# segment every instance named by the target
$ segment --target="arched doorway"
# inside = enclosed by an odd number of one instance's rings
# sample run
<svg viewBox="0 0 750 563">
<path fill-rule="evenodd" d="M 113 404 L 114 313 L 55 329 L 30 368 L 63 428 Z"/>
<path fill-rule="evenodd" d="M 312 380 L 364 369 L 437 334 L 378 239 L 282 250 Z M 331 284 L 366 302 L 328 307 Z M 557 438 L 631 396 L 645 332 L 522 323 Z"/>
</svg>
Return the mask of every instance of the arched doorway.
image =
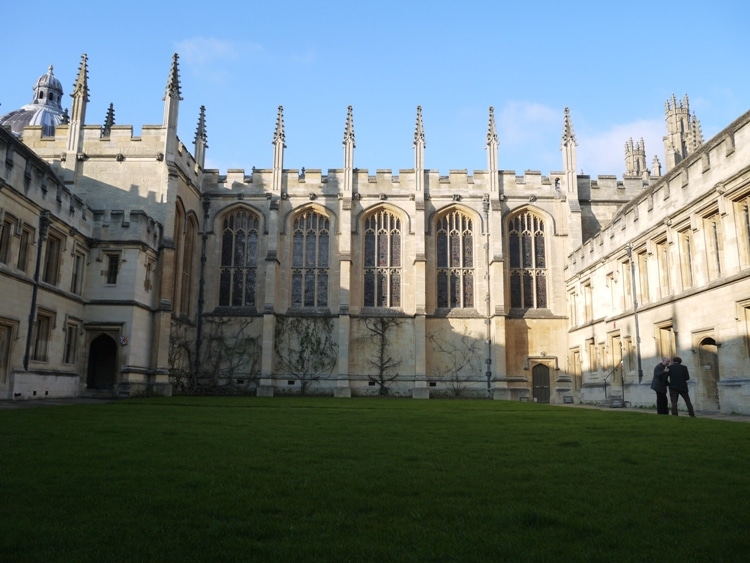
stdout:
<svg viewBox="0 0 750 563">
<path fill-rule="evenodd" d="M 117 367 L 117 346 L 113 338 L 105 334 L 101 334 L 91 342 L 89 353 L 88 364 L 87 385 L 88 389 L 113 389 L 116 383 Z"/>
<path fill-rule="evenodd" d="M 550 378 L 549 367 L 543 364 L 537 364 L 533 367 L 532 372 L 533 398 L 535 402 L 542 403 L 550 403 Z"/>
<path fill-rule="evenodd" d="M 702 340 L 699 345 L 699 358 L 698 391 L 697 404 L 700 405 L 701 410 L 712 411 L 716 411 L 720 410 L 718 383 L 720 378 L 719 374 L 718 347 L 714 339 L 709 337 Z"/>
</svg>

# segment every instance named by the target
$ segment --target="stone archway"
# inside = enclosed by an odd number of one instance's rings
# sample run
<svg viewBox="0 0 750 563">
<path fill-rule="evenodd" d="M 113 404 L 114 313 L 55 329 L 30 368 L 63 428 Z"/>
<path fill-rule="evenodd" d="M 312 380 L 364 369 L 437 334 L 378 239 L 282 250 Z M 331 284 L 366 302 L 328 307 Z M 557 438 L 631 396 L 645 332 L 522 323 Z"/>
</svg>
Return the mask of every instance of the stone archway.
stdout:
<svg viewBox="0 0 750 563">
<path fill-rule="evenodd" d="M 708 337 L 701 340 L 698 347 L 698 362 L 699 360 L 697 379 L 698 387 L 696 392 L 698 395 L 697 400 L 697 404 L 701 410 L 712 411 L 719 411 L 720 407 L 718 383 L 720 379 L 718 355 L 718 346 L 716 342 L 713 338 Z"/>
<path fill-rule="evenodd" d="M 87 388 L 92 389 L 107 390 L 114 389 L 117 378 L 117 345 L 114 339 L 110 336 L 106 334 L 101 334 L 92 341 L 89 348 L 87 382 Z"/>
</svg>

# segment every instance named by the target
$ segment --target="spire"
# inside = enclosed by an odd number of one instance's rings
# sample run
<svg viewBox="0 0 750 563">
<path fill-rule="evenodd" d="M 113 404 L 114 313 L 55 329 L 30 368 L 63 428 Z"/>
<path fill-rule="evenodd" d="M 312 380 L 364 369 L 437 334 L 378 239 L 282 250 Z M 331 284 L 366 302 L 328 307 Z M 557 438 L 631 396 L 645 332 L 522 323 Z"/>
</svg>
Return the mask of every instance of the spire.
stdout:
<svg viewBox="0 0 750 563">
<path fill-rule="evenodd" d="M 569 192 L 577 192 L 577 179 L 576 170 L 577 166 L 576 155 L 576 148 L 577 144 L 570 117 L 569 107 L 566 107 L 564 111 L 564 125 L 562 139 L 563 163 L 563 170 L 565 171 L 568 183 L 567 188 Z"/>
<path fill-rule="evenodd" d="M 563 169 L 565 177 L 566 193 L 568 208 L 568 228 L 570 248 L 575 248 L 581 245 L 583 241 L 582 234 L 582 226 L 581 209 L 579 201 L 576 148 L 577 144 L 571 121 L 569 108 L 567 106 L 564 111 L 564 123 L 562 139 Z"/>
<path fill-rule="evenodd" d="M 487 146 L 489 182 L 491 193 L 496 193 L 498 189 L 498 139 L 496 128 L 494 112 L 494 107 L 489 106 L 489 116 L 486 147 Z"/>
<path fill-rule="evenodd" d="M 73 99 L 72 110 L 72 114 L 70 120 L 67 143 L 67 150 L 71 152 L 79 152 L 79 148 L 82 141 L 82 128 L 85 123 L 85 117 L 87 104 L 89 100 L 87 56 L 84 52 L 81 58 L 78 74 L 71 95 Z"/>
<path fill-rule="evenodd" d="M 84 98 L 85 103 L 89 101 L 88 77 L 87 60 L 87 54 L 84 53 L 81 58 L 81 62 L 79 66 L 79 70 L 76 81 L 73 88 L 73 92 L 71 93 L 71 97 L 75 98 L 79 96 Z M 53 69 L 50 66 L 50 71 Z"/>
<path fill-rule="evenodd" d="M 347 111 L 347 116 L 343 144 L 345 145 L 351 141 L 352 147 L 356 147 L 355 142 L 355 138 L 353 122 L 353 109 L 351 105 L 349 105 Z"/>
<path fill-rule="evenodd" d="M 417 113 L 415 130 L 414 139 L 414 144 L 415 148 L 419 143 L 424 148 L 426 147 L 425 136 L 423 127 L 422 114 L 422 110 L 421 106 L 417 106 Z"/>
<path fill-rule="evenodd" d="M 179 55 L 175 52 L 173 55 L 164 97 L 164 113 L 163 126 L 167 128 L 165 147 L 165 159 L 168 161 L 173 161 L 175 156 L 177 144 L 177 131 L 179 108 L 179 103 L 182 99 L 181 94 L 178 63 Z"/>
<path fill-rule="evenodd" d="M 577 145 L 575 136 L 571 122 L 569 109 L 567 106 L 564 111 L 564 126 L 562 139 L 562 143 L 563 147 L 564 147 L 570 143 Z"/>
<path fill-rule="evenodd" d="M 278 109 L 275 132 L 273 141 L 274 149 L 274 160 L 272 182 L 272 190 L 275 192 L 281 192 L 282 182 L 283 165 L 284 149 L 286 148 L 285 139 L 283 113 L 283 106 L 279 105 Z"/>
<path fill-rule="evenodd" d="M 182 99 L 181 94 L 181 88 L 179 74 L 179 55 L 175 52 L 173 55 L 164 96 L 161 100 L 165 101 L 164 124 L 166 126 L 176 128 L 179 104 Z"/>
<path fill-rule="evenodd" d="M 115 123 L 115 114 L 113 106 L 113 103 L 110 103 L 104 121 L 101 132 L 101 137 L 109 137 L 111 133 L 111 130 Z"/>
<path fill-rule="evenodd" d="M 424 192 L 424 150 L 426 146 L 422 118 L 422 110 L 421 106 L 417 106 L 417 112 L 414 138 L 415 160 L 415 190 L 418 192 Z"/>
<path fill-rule="evenodd" d="M 487 145 L 489 146 L 493 143 L 498 143 L 498 137 L 496 132 L 496 128 L 494 112 L 494 107 L 490 105 L 489 110 L 489 117 L 487 137 Z"/>
<path fill-rule="evenodd" d="M 276 145 L 280 143 L 286 148 L 285 141 L 284 123 L 283 116 L 283 106 L 279 105 L 278 108 L 276 126 L 274 134 L 273 143 Z"/>
<path fill-rule="evenodd" d="M 347 109 L 347 115 L 343 142 L 344 148 L 344 179 L 343 192 L 350 193 L 352 189 L 353 179 L 353 150 L 355 147 L 355 139 L 353 121 L 353 109 L 350 104 Z"/>
<path fill-rule="evenodd" d="M 201 105 L 200 110 L 199 117 L 194 141 L 195 149 L 195 158 L 198 165 L 203 168 L 205 164 L 205 152 L 208 147 L 207 142 L 207 136 L 205 118 L 205 106 Z"/>
<path fill-rule="evenodd" d="M 179 54 L 173 53 L 172 62 L 167 82 L 164 100 L 170 97 L 175 97 L 180 100 L 182 100 L 181 93 L 181 87 L 179 75 Z"/>
<path fill-rule="evenodd" d="M 690 120 L 690 130 L 691 152 L 698 149 L 704 142 L 701 125 L 694 112 Z"/>
</svg>

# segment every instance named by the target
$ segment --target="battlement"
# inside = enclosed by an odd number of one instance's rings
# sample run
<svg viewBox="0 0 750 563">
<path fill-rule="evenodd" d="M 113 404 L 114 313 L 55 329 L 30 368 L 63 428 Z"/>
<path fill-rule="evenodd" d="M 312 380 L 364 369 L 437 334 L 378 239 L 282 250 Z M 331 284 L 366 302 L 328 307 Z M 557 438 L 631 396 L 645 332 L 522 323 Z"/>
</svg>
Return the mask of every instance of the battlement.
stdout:
<svg viewBox="0 0 750 563">
<path fill-rule="evenodd" d="M 125 210 L 121 209 L 105 210 L 92 210 L 92 237 L 102 242 L 118 241 L 118 243 L 125 242 L 135 242 L 144 244 L 156 250 L 161 245 L 163 229 L 161 224 L 142 210 Z"/>
<path fill-rule="evenodd" d="M 90 231 L 90 212 L 82 199 L 71 192 L 55 173 L 54 169 L 47 163 L 38 159 L 24 144 L 15 139 L 11 133 L 0 127 L 0 190 L 8 185 L 23 195 L 40 209 L 47 209 L 80 232 L 86 234 Z"/>
<path fill-rule="evenodd" d="M 83 138 L 83 146 L 81 152 L 75 156 L 80 160 L 103 162 L 110 161 L 163 162 L 165 158 L 165 150 L 167 134 L 167 128 L 161 125 L 142 125 L 140 137 L 133 134 L 134 129 L 132 125 L 113 125 L 109 130 L 107 135 L 102 135 L 102 125 L 86 125 L 82 128 Z M 56 126 L 55 136 L 42 136 L 42 126 L 25 126 L 23 137 L 23 142 L 44 159 L 61 161 L 66 158 L 67 142 L 70 124 Z M 200 170 L 192 153 L 179 139 L 173 163 L 195 184 L 199 182 Z"/>
<path fill-rule="evenodd" d="M 264 195 L 272 191 L 273 169 L 254 168 L 249 173 L 242 169 L 230 169 L 223 175 L 216 169 L 204 170 L 202 178 L 202 191 L 207 192 L 221 192 L 226 190 L 247 195 Z M 511 170 L 500 170 L 498 174 L 499 191 L 508 198 L 528 198 L 532 193 L 538 197 L 561 197 L 565 173 L 557 170 L 544 176 L 540 171 L 526 170 L 522 176 Z M 370 194 L 406 195 L 413 194 L 416 189 L 416 173 L 414 169 L 401 169 L 395 172 L 390 169 L 377 169 L 373 175 L 368 169 L 355 168 L 352 173 L 353 190 L 363 196 Z M 290 196 L 314 193 L 318 195 L 336 195 L 343 190 L 345 171 L 339 168 L 329 169 L 325 173 L 320 169 L 283 169 L 282 174 L 282 189 Z M 423 189 L 428 195 L 457 194 L 466 195 L 487 193 L 490 189 L 490 173 L 485 170 L 450 170 L 447 175 L 441 175 L 438 170 L 426 169 Z M 627 177 L 619 180 L 614 176 L 600 176 L 593 181 L 587 176 L 579 176 L 578 185 L 581 199 L 600 198 L 622 200 L 626 196 L 631 197 L 644 188 L 644 181 L 640 178 Z"/>
<path fill-rule="evenodd" d="M 655 229 L 691 223 L 694 219 L 691 214 L 685 215 L 684 209 L 695 209 L 694 202 L 731 196 L 724 180 L 747 172 L 750 159 L 750 111 L 739 118 L 672 169 L 664 176 L 643 187 L 640 194 L 619 209 L 610 222 L 597 234 L 569 255 L 569 275 L 607 259 L 622 249 L 629 240 L 636 246 L 654 234 Z M 604 177 L 611 191 L 613 185 L 620 185 L 614 178 Z M 627 187 L 628 183 L 637 185 L 640 179 L 625 178 L 623 185 Z"/>
</svg>

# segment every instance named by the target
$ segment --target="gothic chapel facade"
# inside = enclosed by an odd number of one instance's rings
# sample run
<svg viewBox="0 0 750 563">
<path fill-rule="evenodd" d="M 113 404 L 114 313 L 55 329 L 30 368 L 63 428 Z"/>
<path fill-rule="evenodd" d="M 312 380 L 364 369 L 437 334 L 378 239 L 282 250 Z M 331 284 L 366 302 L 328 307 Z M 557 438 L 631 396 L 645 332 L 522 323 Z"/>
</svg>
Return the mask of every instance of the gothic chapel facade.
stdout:
<svg viewBox="0 0 750 563">
<path fill-rule="evenodd" d="M 177 54 L 173 58 L 165 94 L 163 124 L 143 126 L 138 138 L 130 126 L 115 125 L 112 105 L 103 125 L 87 123 L 88 63 L 84 54 L 73 91 L 70 115 L 61 105 L 62 87 L 51 70 L 37 81 L 33 103 L 0 119 L 0 291 L 15 298 L 0 305 L 0 396 L 15 399 L 94 394 L 126 396 L 180 392 L 353 396 L 386 395 L 415 397 L 468 396 L 556 403 L 612 400 L 651 406 L 650 369 L 662 352 L 681 353 L 692 373 L 700 408 L 750 413 L 748 330 L 750 303 L 750 221 L 745 203 L 750 194 L 750 117 L 747 113 L 706 144 L 686 99 L 667 102 L 666 174 L 656 158 L 648 170 L 643 142 L 626 144 L 626 176 L 592 178 L 577 173 L 576 142 L 568 109 L 562 116 L 562 170 L 545 175 L 531 170 L 521 176 L 498 167 L 498 140 L 492 107 L 488 113 L 486 171 L 452 170 L 446 175 L 424 168 L 425 136 L 420 107 L 416 112 L 413 169 L 368 171 L 356 167 L 353 108 L 345 114 L 341 169 L 284 169 L 285 132 L 282 107 L 278 109 L 271 168 L 221 172 L 204 168 L 207 143 L 204 107 L 200 111 L 192 151 L 176 136 L 181 90 Z M 737 320 L 714 323 L 702 307 L 708 292 Z M 684 262 L 700 250 L 692 262 L 691 284 L 685 285 Z M 714 372 L 702 368 L 705 358 L 715 361 Z M 723 257 L 717 263 L 710 253 L 720 246 Z M 633 300 L 647 288 L 652 299 Z M 665 208 L 673 223 L 664 224 Z"/>
</svg>

